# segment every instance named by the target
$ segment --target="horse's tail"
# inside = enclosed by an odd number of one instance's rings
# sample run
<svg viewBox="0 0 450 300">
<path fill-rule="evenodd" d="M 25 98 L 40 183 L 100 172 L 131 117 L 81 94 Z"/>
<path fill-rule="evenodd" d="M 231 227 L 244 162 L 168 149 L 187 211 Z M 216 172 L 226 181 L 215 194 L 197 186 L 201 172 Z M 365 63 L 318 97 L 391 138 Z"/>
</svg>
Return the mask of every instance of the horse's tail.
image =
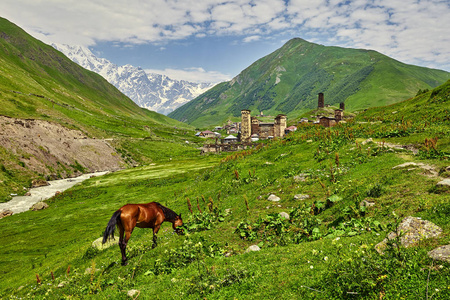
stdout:
<svg viewBox="0 0 450 300">
<path fill-rule="evenodd" d="M 117 210 L 112 216 L 108 223 L 104 233 L 102 242 L 103 244 L 106 243 L 106 242 L 110 236 L 113 238 L 114 238 L 114 233 L 116 226 L 117 222 L 120 220 L 121 210 Z"/>
</svg>

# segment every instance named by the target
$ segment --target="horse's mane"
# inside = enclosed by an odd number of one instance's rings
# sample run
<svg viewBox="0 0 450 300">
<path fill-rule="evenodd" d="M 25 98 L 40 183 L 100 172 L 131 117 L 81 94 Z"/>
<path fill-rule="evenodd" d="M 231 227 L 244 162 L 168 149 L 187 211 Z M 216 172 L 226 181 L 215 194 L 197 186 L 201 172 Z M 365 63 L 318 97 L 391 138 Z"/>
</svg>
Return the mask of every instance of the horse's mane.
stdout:
<svg viewBox="0 0 450 300">
<path fill-rule="evenodd" d="M 164 214 L 166 220 L 170 221 L 174 221 L 178 216 L 175 212 L 168 208 L 164 206 L 157 202 L 155 202 L 162 210 Z"/>
</svg>

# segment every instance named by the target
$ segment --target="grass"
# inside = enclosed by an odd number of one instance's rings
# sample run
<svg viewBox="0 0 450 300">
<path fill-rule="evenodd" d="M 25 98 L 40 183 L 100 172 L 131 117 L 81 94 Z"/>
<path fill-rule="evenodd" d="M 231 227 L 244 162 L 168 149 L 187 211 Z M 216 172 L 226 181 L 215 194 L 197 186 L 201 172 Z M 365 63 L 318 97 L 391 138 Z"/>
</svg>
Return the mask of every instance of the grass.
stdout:
<svg viewBox="0 0 450 300">
<path fill-rule="evenodd" d="M 129 289 L 138 289 L 141 297 L 197 299 L 202 296 L 211 299 L 236 298 L 240 299 L 273 298 L 340 299 L 344 298 L 377 299 L 382 296 L 388 299 L 426 297 L 445 299 L 449 295 L 447 263 L 433 262 L 426 256 L 426 252 L 449 241 L 448 192 L 437 194 L 430 190 L 438 180 L 421 175 L 420 168 L 412 171 L 392 168 L 406 161 L 421 161 L 439 167 L 449 164 L 445 159 L 420 159 L 410 153 L 380 147 L 373 143 L 363 145 L 345 137 L 355 125 L 362 137 L 375 127 L 355 124 L 329 129 L 302 127 L 292 136 L 257 149 L 220 156 L 208 156 L 193 160 L 174 160 L 122 171 L 91 179 L 49 200 L 50 208 L 44 211 L 23 213 L 0 220 L 5 242 L 0 252 L 2 260 L 0 278 L 2 295 L 34 298 L 123 298 Z M 187 206 L 187 198 L 191 201 L 193 212 L 197 213 L 197 200 L 202 211 L 207 211 L 210 197 L 218 212 L 231 209 L 221 220 L 211 221 L 208 231 L 192 231 L 186 236 L 172 235 L 170 225 L 163 225 L 159 235 L 159 246 L 151 251 L 151 230 L 135 229 L 128 247 L 130 265 L 120 267 L 120 254 L 117 245 L 100 252 L 93 250 L 90 243 L 101 235 L 113 211 L 125 203 L 158 201 L 182 214 L 186 223 L 193 229 L 194 219 Z M 400 256 L 379 257 L 372 247 L 383 239 L 399 219 L 411 214 L 434 222 L 444 229 L 442 237 L 421 242 L 421 246 L 400 250 Z M 235 230 L 240 222 L 252 224 L 282 211 L 288 212 L 297 207 L 320 206 L 333 193 L 340 198 L 332 207 L 324 208 L 307 219 L 316 222 L 310 228 L 295 222 L 271 221 L 259 229 L 256 240 L 241 239 Z M 379 222 L 383 229 L 365 230 L 353 233 L 355 227 L 348 227 L 340 236 L 328 237 L 332 227 L 344 222 Z M 375 206 L 364 212 L 359 211 L 359 202 L 364 199 L 375 202 Z M 261 252 L 243 253 L 248 246 L 256 243 L 262 247 Z M 273 192 L 282 200 L 274 204 L 265 199 Z M 310 230 L 311 235 L 298 236 L 295 227 Z M 309 194 L 310 198 L 301 202 L 293 198 L 297 194 Z M 294 181 L 294 175 L 307 174 L 306 181 Z M 93 266 L 100 271 L 85 273 L 86 268 Z M 280 236 L 273 233 L 283 224 Z M 44 283 L 36 284 L 36 273 Z M 371 263 L 362 263 L 362 257 Z M 51 271 L 56 278 L 52 282 Z"/>
</svg>

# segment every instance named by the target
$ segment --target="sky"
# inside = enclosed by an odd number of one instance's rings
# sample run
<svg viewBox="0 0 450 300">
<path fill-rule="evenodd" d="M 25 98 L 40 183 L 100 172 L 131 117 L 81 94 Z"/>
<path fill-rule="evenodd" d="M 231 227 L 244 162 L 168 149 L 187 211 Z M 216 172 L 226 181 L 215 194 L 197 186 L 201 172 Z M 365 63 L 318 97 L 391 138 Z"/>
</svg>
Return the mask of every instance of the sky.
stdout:
<svg viewBox="0 0 450 300">
<path fill-rule="evenodd" d="M 43 42 L 87 46 L 96 56 L 105 58 L 118 65 L 130 64 L 155 73 L 164 74 L 174 79 L 181 79 L 196 82 L 217 82 L 229 80 L 260 58 L 276 50 L 291 38 L 298 37 L 321 45 L 375 50 L 405 63 L 450 71 L 450 0 L 358 0 L 352 1 L 330 0 L 0 0 L 0 16 L 9 20 Z"/>
</svg>

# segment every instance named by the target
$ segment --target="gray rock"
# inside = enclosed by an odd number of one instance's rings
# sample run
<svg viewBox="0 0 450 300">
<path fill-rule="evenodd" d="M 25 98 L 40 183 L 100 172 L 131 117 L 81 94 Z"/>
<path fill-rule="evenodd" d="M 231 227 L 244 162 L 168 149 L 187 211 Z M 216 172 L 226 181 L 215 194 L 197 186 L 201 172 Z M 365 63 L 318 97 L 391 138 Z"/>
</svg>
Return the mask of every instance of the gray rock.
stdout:
<svg viewBox="0 0 450 300">
<path fill-rule="evenodd" d="M 450 244 L 448 245 L 441 246 L 435 249 L 428 252 L 428 256 L 433 259 L 436 260 L 446 261 L 446 262 L 450 263 Z"/>
<path fill-rule="evenodd" d="M 140 293 L 140 290 L 139 290 L 131 289 L 133 290 L 129 290 L 127 293 L 127 297 L 128 296 L 132 298 L 135 298 L 135 295 L 137 299 L 137 297 Z"/>
<path fill-rule="evenodd" d="M 294 199 L 299 200 L 305 200 L 310 198 L 310 196 L 306 194 L 296 194 L 295 196 L 294 194 Z"/>
<path fill-rule="evenodd" d="M 254 245 L 250 246 L 250 247 L 246 249 L 245 253 L 247 253 L 255 251 L 259 251 L 261 250 L 259 246 L 255 245 Z"/>
<path fill-rule="evenodd" d="M 362 142 L 362 145 L 366 145 L 366 144 L 374 142 L 373 141 L 373 139 L 371 138 L 368 139 Z"/>
<path fill-rule="evenodd" d="M 379 253 L 383 253 L 387 245 L 388 239 L 391 240 L 396 239 L 400 234 L 400 241 L 402 246 L 407 247 L 413 246 L 417 244 L 420 240 L 439 236 L 442 232 L 442 229 L 438 226 L 431 222 L 426 220 L 422 220 L 419 218 L 409 216 L 409 217 L 404 218 L 398 227 L 396 233 L 394 232 L 389 233 L 387 238 L 382 241 L 375 246 L 375 248 Z"/>
<path fill-rule="evenodd" d="M 0 211 L 0 219 L 4 217 L 11 216 L 13 213 L 13 211 L 7 209 L 3 209 L 5 210 Z"/>
<path fill-rule="evenodd" d="M 281 200 L 279 197 L 273 194 L 271 194 L 268 198 L 269 201 L 277 202 Z"/>
<path fill-rule="evenodd" d="M 371 207 L 375 205 L 375 203 L 373 202 L 369 202 L 368 200 L 364 199 L 360 204 L 360 206 Z"/>
<path fill-rule="evenodd" d="M 408 162 L 407 162 L 402 164 L 401 164 L 393 167 L 392 169 L 404 168 L 409 167 L 419 167 L 425 164 L 420 163 Z"/>
<path fill-rule="evenodd" d="M 32 181 L 32 186 L 31 184 L 32 188 L 34 188 L 44 186 L 48 186 L 49 184 L 48 182 L 42 179 L 36 179 Z"/>
<path fill-rule="evenodd" d="M 101 237 L 97 239 L 92 243 L 92 247 L 99 250 L 103 250 L 110 247 L 114 245 L 117 245 L 119 241 L 118 238 L 114 238 L 114 239 L 111 238 L 107 240 L 105 244 L 102 244 L 102 242 L 103 238 Z"/>
<path fill-rule="evenodd" d="M 32 207 L 30 207 L 31 210 L 36 211 L 46 209 L 49 207 L 48 204 L 42 201 L 40 202 L 35 203 Z"/>
<path fill-rule="evenodd" d="M 447 178 L 437 183 L 437 186 L 450 187 L 450 178 Z"/>
<path fill-rule="evenodd" d="M 284 218 L 284 219 L 289 220 L 290 218 L 289 214 L 285 212 L 280 212 L 279 215 Z"/>
</svg>

